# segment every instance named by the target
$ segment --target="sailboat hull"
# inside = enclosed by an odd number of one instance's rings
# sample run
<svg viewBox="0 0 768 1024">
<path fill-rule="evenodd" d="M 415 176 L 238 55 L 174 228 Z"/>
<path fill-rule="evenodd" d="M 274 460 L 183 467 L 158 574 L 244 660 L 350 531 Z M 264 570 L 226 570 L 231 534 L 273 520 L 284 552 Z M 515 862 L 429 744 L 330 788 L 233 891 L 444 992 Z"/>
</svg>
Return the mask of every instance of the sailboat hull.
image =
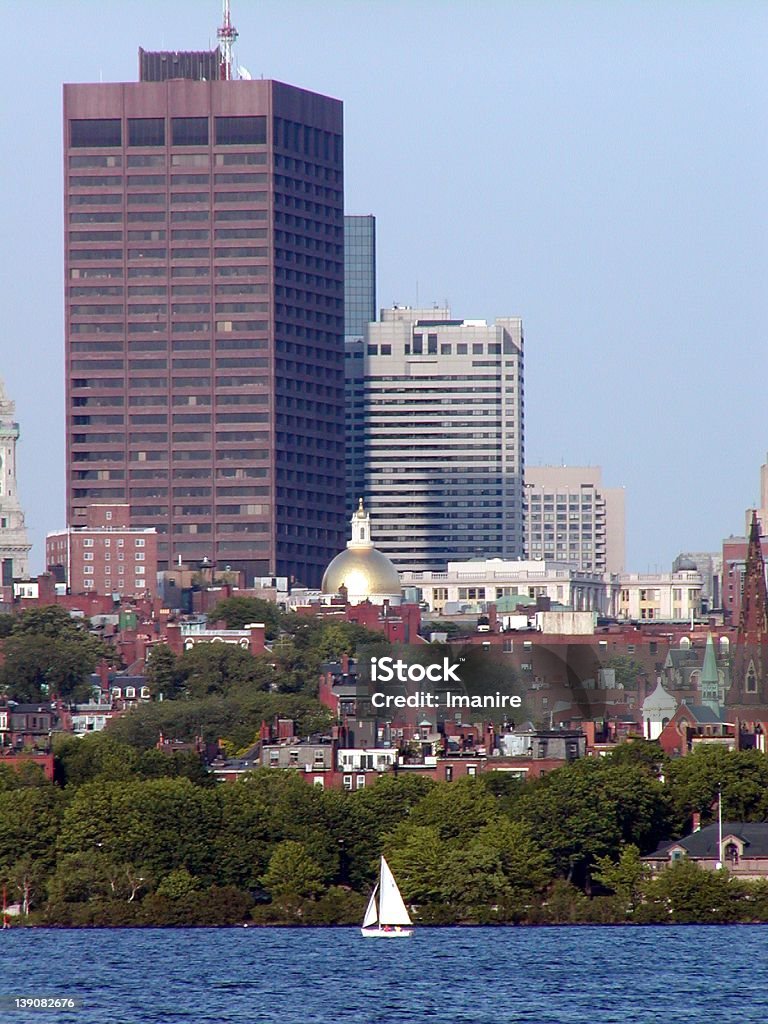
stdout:
<svg viewBox="0 0 768 1024">
<path fill-rule="evenodd" d="M 410 937 L 413 933 L 413 928 L 394 926 L 383 928 L 378 925 L 373 927 L 361 928 L 361 934 L 365 937 L 384 937 L 388 938 L 401 937 Z"/>
</svg>

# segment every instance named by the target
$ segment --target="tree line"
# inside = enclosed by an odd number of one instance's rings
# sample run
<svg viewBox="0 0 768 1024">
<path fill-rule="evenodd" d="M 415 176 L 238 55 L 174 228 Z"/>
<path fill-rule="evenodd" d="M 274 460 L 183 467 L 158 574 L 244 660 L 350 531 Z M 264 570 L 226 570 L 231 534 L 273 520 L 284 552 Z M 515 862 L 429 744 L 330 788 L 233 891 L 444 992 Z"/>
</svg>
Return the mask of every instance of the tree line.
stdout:
<svg viewBox="0 0 768 1024">
<path fill-rule="evenodd" d="M 757 752 L 701 751 L 669 763 L 657 745 L 638 740 L 623 744 L 612 755 L 570 763 L 537 780 L 523 781 L 493 772 L 447 784 L 411 774 L 384 777 L 355 793 L 311 787 L 297 772 L 262 768 L 231 784 L 215 784 L 192 754 L 169 755 L 126 743 L 108 733 L 59 741 L 57 783 L 48 783 L 37 768 L 0 768 L 0 876 L 11 902 L 22 903 L 30 923 L 54 925 L 307 924 L 358 924 L 384 853 L 418 922 L 441 924 L 459 923 L 660 922 L 768 920 L 768 882 L 743 882 L 724 872 L 707 872 L 684 860 L 652 879 L 641 857 L 663 840 L 687 833 L 694 811 L 711 821 L 718 782 L 722 784 L 724 817 L 731 820 L 764 820 L 768 811 L 768 758 Z"/>
</svg>

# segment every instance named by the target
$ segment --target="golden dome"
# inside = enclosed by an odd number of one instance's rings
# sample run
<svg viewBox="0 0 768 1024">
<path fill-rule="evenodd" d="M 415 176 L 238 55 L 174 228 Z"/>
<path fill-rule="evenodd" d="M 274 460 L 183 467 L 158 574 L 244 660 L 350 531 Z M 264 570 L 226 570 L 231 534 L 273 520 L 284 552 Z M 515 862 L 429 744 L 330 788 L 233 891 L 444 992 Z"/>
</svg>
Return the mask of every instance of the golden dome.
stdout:
<svg viewBox="0 0 768 1024">
<path fill-rule="evenodd" d="M 360 498 L 358 507 L 350 521 L 352 536 L 347 543 L 347 549 L 336 556 L 326 569 L 321 586 L 322 593 L 331 595 L 337 594 L 343 587 L 346 591 L 349 604 L 357 604 L 367 600 L 377 603 L 387 600 L 398 605 L 402 598 L 402 590 L 399 576 L 392 562 L 373 546 L 370 535 L 370 518 Z"/>
<path fill-rule="evenodd" d="M 372 547 L 350 547 L 334 557 L 327 568 L 322 581 L 321 589 L 324 594 L 337 594 L 343 586 L 346 590 L 351 604 L 374 597 L 401 597 L 402 591 L 400 579 L 394 565 L 384 554 Z"/>
</svg>

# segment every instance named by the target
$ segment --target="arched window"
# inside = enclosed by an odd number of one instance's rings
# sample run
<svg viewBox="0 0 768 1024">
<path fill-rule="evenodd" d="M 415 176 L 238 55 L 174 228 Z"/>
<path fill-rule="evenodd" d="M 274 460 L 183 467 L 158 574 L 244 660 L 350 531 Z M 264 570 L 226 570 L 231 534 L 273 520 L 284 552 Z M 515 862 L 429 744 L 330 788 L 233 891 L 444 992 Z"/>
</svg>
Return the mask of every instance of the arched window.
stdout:
<svg viewBox="0 0 768 1024">
<path fill-rule="evenodd" d="M 745 690 L 749 693 L 757 693 L 757 677 L 753 661 L 750 663 L 745 682 Z"/>
</svg>

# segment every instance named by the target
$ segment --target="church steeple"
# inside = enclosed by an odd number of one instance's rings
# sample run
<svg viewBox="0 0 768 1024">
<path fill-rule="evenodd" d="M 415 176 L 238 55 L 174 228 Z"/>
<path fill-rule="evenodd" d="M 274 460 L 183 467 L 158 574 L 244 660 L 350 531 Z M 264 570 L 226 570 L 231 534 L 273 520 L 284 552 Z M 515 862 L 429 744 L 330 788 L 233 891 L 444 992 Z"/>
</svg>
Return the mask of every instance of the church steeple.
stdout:
<svg viewBox="0 0 768 1024">
<path fill-rule="evenodd" d="M 726 704 L 735 717 L 749 722 L 758 720 L 756 716 L 761 715 L 768 704 L 768 691 L 766 669 L 768 665 L 768 596 L 766 588 L 765 567 L 761 544 L 760 527 L 756 511 L 753 512 L 745 568 L 740 618 L 733 666 L 732 685 L 726 696 Z"/>
<path fill-rule="evenodd" d="M 739 628 L 738 643 L 764 644 L 768 636 L 768 621 L 766 617 L 768 606 L 768 594 L 766 588 L 765 567 L 761 543 L 760 528 L 756 510 L 753 510 L 745 569 Z"/>
</svg>

